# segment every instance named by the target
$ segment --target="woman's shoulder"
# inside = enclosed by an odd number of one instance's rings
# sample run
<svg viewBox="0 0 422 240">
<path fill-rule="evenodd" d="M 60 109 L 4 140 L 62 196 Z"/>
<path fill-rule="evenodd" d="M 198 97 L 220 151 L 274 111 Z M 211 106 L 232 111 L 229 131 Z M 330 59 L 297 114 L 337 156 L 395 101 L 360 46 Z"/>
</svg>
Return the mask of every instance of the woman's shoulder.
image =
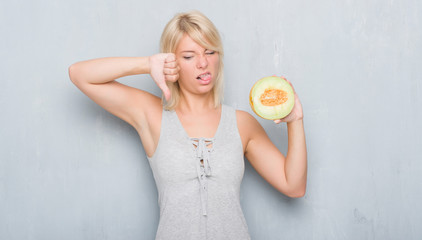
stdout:
<svg viewBox="0 0 422 240">
<path fill-rule="evenodd" d="M 220 105 L 226 110 L 224 111 L 235 113 L 237 121 L 238 120 L 242 120 L 250 121 L 255 119 L 251 114 L 246 111 L 238 109 L 230 105 L 224 104 Z"/>
<path fill-rule="evenodd" d="M 260 129 L 262 129 L 260 123 L 256 120 L 254 116 L 248 112 L 243 110 L 235 109 L 236 120 L 237 126 L 241 139 L 243 146 L 243 150 L 246 151 L 246 147 L 247 147 L 249 142 L 255 135 L 257 133 L 261 132 Z"/>
<path fill-rule="evenodd" d="M 235 112 L 236 110 L 236 116 L 238 119 L 245 120 L 251 120 L 255 118 L 248 112 L 243 110 L 236 109 Z"/>
<path fill-rule="evenodd" d="M 229 108 L 233 109 L 234 112 L 235 110 L 236 117 L 239 122 L 239 120 L 244 121 L 253 121 L 255 119 L 249 112 L 242 110 L 229 106 Z"/>
<path fill-rule="evenodd" d="M 140 90 L 136 92 L 137 96 L 132 99 L 136 102 L 135 106 L 133 106 L 137 109 L 133 111 L 137 113 L 136 119 L 138 124 L 142 124 L 143 121 L 145 121 L 144 125 L 148 122 L 155 122 L 159 119 L 161 119 L 161 115 L 163 108 L 163 106 L 161 98 L 153 94 L 146 91 Z"/>
<path fill-rule="evenodd" d="M 252 131 L 258 127 L 260 127 L 260 125 L 259 123 L 253 115 L 246 111 L 242 110 L 236 109 L 236 114 L 237 124 L 240 132 L 248 132 L 252 130 Z"/>
</svg>

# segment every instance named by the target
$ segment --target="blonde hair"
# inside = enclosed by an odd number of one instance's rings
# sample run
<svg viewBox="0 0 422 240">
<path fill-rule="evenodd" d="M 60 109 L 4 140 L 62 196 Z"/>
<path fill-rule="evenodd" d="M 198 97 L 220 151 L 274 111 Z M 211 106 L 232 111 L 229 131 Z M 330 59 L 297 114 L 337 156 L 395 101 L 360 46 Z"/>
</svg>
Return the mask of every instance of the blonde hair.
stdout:
<svg viewBox="0 0 422 240">
<path fill-rule="evenodd" d="M 214 101 L 214 107 L 217 107 L 221 104 L 223 96 L 223 49 L 221 39 L 217 29 L 211 21 L 204 15 L 198 11 L 192 11 L 190 12 L 176 14 L 167 24 L 162 33 L 160 43 L 160 51 L 163 53 L 175 53 L 177 47 L 184 34 L 188 35 L 196 42 L 203 47 L 209 50 L 216 51 L 219 55 L 219 67 L 216 75 L 215 84 L 212 90 Z M 180 88 L 178 82 L 166 82 L 171 92 L 171 97 L 168 101 L 164 101 L 164 108 L 168 110 L 173 110 L 178 104 L 180 100 Z"/>
</svg>

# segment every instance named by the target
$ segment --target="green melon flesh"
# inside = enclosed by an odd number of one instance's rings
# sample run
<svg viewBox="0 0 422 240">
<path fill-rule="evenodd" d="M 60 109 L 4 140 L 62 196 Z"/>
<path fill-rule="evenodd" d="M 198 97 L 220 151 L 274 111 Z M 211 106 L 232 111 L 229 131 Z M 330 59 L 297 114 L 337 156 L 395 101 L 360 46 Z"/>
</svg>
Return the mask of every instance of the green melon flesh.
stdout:
<svg viewBox="0 0 422 240">
<path fill-rule="evenodd" d="M 294 92 L 290 84 L 285 80 L 279 77 L 266 77 L 257 81 L 252 88 L 250 92 L 250 103 L 251 107 L 256 114 L 261 117 L 265 119 L 274 120 L 283 118 L 289 114 L 292 110 L 295 102 L 294 97 Z"/>
</svg>

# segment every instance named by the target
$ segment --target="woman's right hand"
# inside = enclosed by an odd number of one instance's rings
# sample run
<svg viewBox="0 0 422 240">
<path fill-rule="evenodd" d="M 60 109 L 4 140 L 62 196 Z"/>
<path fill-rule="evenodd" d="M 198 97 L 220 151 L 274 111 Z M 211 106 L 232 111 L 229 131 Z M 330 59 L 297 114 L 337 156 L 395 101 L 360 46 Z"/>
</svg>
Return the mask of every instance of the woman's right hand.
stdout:
<svg viewBox="0 0 422 240">
<path fill-rule="evenodd" d="M 179 75 L 179 71 L 180 69 L 176 60 L 175 54 L 171 53 L 159 53 L 149 57 L 150 73 L 151 76 L 158 86 L 162 91 L 167 101 L 170 99 L 171 95 L 170 91 L 166 83 L 167 81 L 174 82 L 178 81 Z"/>
</svg>

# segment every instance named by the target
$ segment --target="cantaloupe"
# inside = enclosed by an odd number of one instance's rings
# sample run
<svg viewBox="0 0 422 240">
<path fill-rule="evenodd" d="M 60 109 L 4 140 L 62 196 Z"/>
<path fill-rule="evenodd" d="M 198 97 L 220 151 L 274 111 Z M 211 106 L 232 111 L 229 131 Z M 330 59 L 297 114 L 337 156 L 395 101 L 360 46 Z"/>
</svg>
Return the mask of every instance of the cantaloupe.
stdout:
<svg viewBox="0 0 422 240">
<path fill-rule="evenodd" d="M 278 77 L 272 76 L 274 77 L 265 77 L 257 81 L 253 86 L 250 92 L 250 104 L 253 111 L 259 116 L 265 119 L 274 120 L 283 118 L 289 114 L 292 110 L 295 102 L 293 89 L 289 83 L 284 79 Z"/>
</svg>

